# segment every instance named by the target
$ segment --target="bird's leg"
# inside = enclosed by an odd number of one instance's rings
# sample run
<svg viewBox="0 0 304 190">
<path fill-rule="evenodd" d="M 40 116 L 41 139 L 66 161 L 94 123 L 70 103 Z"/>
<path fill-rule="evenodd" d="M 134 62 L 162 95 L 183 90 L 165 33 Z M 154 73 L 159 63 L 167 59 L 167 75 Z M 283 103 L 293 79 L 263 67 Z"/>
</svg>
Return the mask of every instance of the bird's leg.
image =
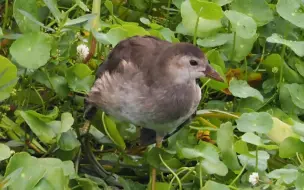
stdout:
<svg viewBox="0 0 304 190">
<path fill-rule="evenodd" d="M 150 189 L 155 190 L 156 182 L 156 168 L 152 168 L 152 181 L 151 185 L 152 183 L 152 188 Z M 159 148 L 160 148 L 162 144 L 163 136 L 161 136 L 157 134 L 156 137 L 156 147 Z"/>
</svg>

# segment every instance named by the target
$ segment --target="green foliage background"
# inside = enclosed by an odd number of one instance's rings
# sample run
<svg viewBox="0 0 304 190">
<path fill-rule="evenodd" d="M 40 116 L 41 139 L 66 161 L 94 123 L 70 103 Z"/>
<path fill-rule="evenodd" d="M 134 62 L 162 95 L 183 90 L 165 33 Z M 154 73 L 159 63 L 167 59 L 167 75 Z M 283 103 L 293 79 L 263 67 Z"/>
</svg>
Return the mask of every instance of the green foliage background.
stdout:
<svg viewBox="0 0 304 190">
<path fill-rule="evenodd" d="M 19 190 L 58 189 L 149 189 L 149 178 L 151 167 L 156 167 L 158 171 L 157 189 L 189 189 L 212 190 L 245 189 L 304 189 L 303 159 L 304 147 L 304 125 L 303 121 L 304 107 L 304 33 L 304 1 L 298 0 L 107 0 L 0 0 L 0 129 L 0 189 Z M 136 145 L 139 137 L 139 129 L 131 124 L 118 122 L 100 110 L 90 125 L 83 119 L 84 97 L 90 89 L 95 79 L 95 71 L 111 50 L 119 41 L 135 35 L 152 35 L 171 42 L 190 42 L 200 47 L 206 54 L 212 66 L 225 78 L 225 82 L 219 82 L 209 79 L 201 79 L 202 100 L 196 117 L 176 134 L 168 139 L 163 148 L 156 148 L 152 145 L 143 148 Z M 76 50 L 82 43 L 90 48 L 90 55 L 84 59 Z M 253 172 L 260 174 L 257 184 L 252 184 L 248 179 Z"/>
</svg>

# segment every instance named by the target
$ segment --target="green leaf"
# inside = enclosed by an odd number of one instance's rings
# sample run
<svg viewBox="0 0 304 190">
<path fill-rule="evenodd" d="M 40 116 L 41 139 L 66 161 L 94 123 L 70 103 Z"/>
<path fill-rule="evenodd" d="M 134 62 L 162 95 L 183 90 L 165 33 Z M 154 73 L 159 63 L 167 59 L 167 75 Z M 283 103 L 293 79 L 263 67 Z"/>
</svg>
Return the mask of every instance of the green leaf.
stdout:
<svg viewBox="0 0 304 190">
<path fill-rule="evenodd" d="M 230 80 L 229 89 L 229 90 L 232 94 L 234 96 L 242 98 L 254 97 L 263 102 L 264 100 L 264 99 L 260 92 L 257 90 L 249 86 L 247 82 L 243 80 L 238 80 L 234 78 Z"/>
<path fill-rule="evenodd" d="M 115 122 L 113 121 L 103 113 L 102 118 L 103 125 L 106 132 L 109 138 L 118 146 L 122 149 L 125 149 L 126 147 L 126 145 L 118 130 L 117 130 Z"/>
<path fill-rule="evenodd" d="M 286 184 L 290 184 L 296 180 L 298 175 L 298 170 L 294 169 L 290 169 L 280 168 L 282 169 L 278 169 L 274 170 L 267 174 L 268 177 L 272 179 L 279 179 L 283 180 Z"/>
<path fill-rule="evenodd" d="M 161 166 L 163 166 L 164 167 L 161 160 L 159 155 L 161 155 L 162 159 L 167 163 L 166 161 L 173 157 L 174 156 L 170 154 L 164 150 L 156 147 L 154 147 L 148 152 L 147 157 L 147 162 L 152 166 L 158 168 Z"/>
<path fill-rule="evenodd" d="M 64 26 L 71 26 L 83 23 L 89 21 L 90 21 L 95 18 L 96 18 L 96 15 L 94 14 L 88 14 L 81 16 L 75 19 L 72 19 L 65 22 Z"/>
<path fill-rule="evenodd" d="M 177 149 L 178 155 L 182 158 L 191 159 L 200 158 L 204 158 L 211 161 L 215 161 L 215 160 L 219 161 L 219 156 L 218 154 L 215 146 L 210 144 L 211 143 L 202 142 L 202 140 L 199 144 L 193 147 L 186 146 L 182 144 L 179 142 L 177 142 Z"/>
<path fill-rule="evenodd" d="M 223 12 L 221 7 L 215 3 L 201 0 L 190 0 L 190 2 L 194 11 L 196 12 L 196 14 L 203 18 L 213 20 L 217 20 L 222 18 L 223 16 Z"/>
<path fill-rule="evenodd" d="M 66 77 L 69 86 L 73 91 L 78 92 L 82 92 L 87 93 L 91 90 L 90 89 L 94 82 L 95 77 L 92 74 L 92 72 L 89 67 L 85 64 L 76 64 L 68 69 L 67 68 Z"/>
<path fill-rule="evenodd" d="M 5 176 L 7 176 L 12 173 L 16 170 L 20 168 L 23 168 L 21 173 L 16 180 L 13 181 L 9 187 L 12 189 L 24 190 L 28 190 L 33 189 L 36 184 L 44 177 L 46 170 L 43 166 L 39 164 L 38 159 L 29 155 L 29 154 L 25 152 L 21 152 L 13 155 L 8 164 L 6 169 Z"/>
<path fill-rule="evenodd" d="M 295 0 L 291 1 L 287 0 L 279 0 L 276 6 L 276 9 L 279 15 L 293 24 L 301 28 L 304 28 L 304 14 L 301 10 L 303 5 L 303 1 L 302 3 L 301 0 Z"/>
<path fill-rule="evenodd" d="M 10 149 L 8 146 L 2 143 L 0 143 L 0 161 L 4 160 L 10 157 L 11 154 Z"/>
<path fill-rule="evenodd" d="M 0 61 L 1 65 L 0 70 L 0 102 L 1 102 L 9 97 L 11 92 L 16 84 L 17 82 L 17 69 L 15 65 L 11 63 L 8 59 L 0 55 Z"/>
<path fill-rule="evenodd" d="M 231 3 L 233 0 L 213 0 L 211 1 L 221 6 Z"/>
<path fill-rule="evenodd" d="M 85 4 L 80 0 L 75 0 L 76 3 L 82 10 L 87 12 L 90 11 L 86 5 L 87 4 Z"/>
<path fill-rule="evenodd" d="M 11 53 L 13 57 L 18 63 L 19 64 L 25 68 L 30 69 L 37 69 L 42 66 L 46 64 L 50 57 L 51 43 L 51 39 L 47 34 L 39 32 L 35 33 L 29 33 L 25 34 L 20 38 L 19 38 L 11 45 L 10 49 L 10 53 Z"/>
<path fill-rule="evenodd" d="M 217 33 L 216 35 L 212 36 L 202 39 L 198 39 L 197 41 L 197 45 L 204 47 L 213 47 L 220 46 L 225 44 L 230 40 L 228 39 L 233 37 L 233 34 L 225 33 Z"/>
<path fill-rule="evenodd" d="M 200 162 L 200 167 L 202 167 L 203 171 L 210 175 L 215 174 L 221 176 L 226 176 L 228 172 L 228 169 L 226 165 L 222 162 L 218 160 L 213 160 L 205 159 Z"/>
<path fill-rule="evenodd" d="M 96 183 L 90 179 L 86 178 L 77 178 L 77 181 L 82 189 L 93 190 L 100 190 L 100 189 Z"/>
<path fill-rule="evenodd" d="M 51 110 L 47 113 L 49 114 L 43 115 L 45 114 L 41 114 L 33 110 L 31 110 L 25 111 L 28 113 L 41 120 L 45 122 L 49 122 L 54 120 L 58 117 L 59 111 L 58 107 L 56 106 L 52 109 L 54 110 Z"/>
<path fill-rule="evenodd" d="M 274 142 L 278 144 L 282 143 L 286 138 L 294 135 L 294 133 L 292 127 L 286 123 L 275 117 L 272 117 L 273 121 L 273 126 L 272 128 L 267 135 L 269 139 L 270 139 Z"/>
<path fill-rule="evenodd" d="M 76 136 L 75 132 L 71 131 L 73 130 L 68 130 L 70 131 L 64 132 L 62 133 L 60 137 L 60 139 L 58 143 L 59 146 L 61 150 L 70 151 L 80 146 L 81 145 Z"/>
<path fill-rule="evenodd" d="M 241 37 L 235 33 L 234 37 L 229 38 L 229 41 L 220 48 L 225 54 L 229 59 L 229 60 L 239 62 L 241 61 L 251 52 L 253 45 L 257 39 L 258 35 L 259 34 L 256 34 L 251 38 L 246 39 Z"/>
<path fill-rule="evenodd" d="M 197 13 L 193 9 L 191 5 L 190 1 L 184 1 L 181 5 L 181 9 L 182 25 L 185 30 L 186 33 L 193 36 L 195 29 L 196 22 L 196 18 L 198 17 Z M 203 38 L 215 32 L 221 28 L 222 26 L 220 19 L 216 20 L 211 20 L 200 17 L 199 16 L 199 20 L 197 30 L 197 37 Z"/>
<path fill-rule="evenodd" d="M 221 124 L 220 128 L 217 132 L 217 144 L 221 152 L 222 158 L 224 163 L 232 170 L 238 170 L 242 167 L 239 164 L 236 153 L 234 150 L 234 144 L 233 146 L 234 136 L 233 131 L 234 127 L 232 126 L 231 122 L 227 122 L 223 124 Z"/>
<path fill-rule="evenodd" d="M 61 132 L 66 132 L 70 130 L 72 125 L 73 125 L 74 121 L 74 119 L 71 113 L 67 112 L 63 113 L 62 112 L 61 119 Z"/>
<path fill-rule="evenodd" d="M 240 161 L 243 166 L 247 164 L 246 168 L 251 171 L 255 171 L 256 165 L 256 151 L 252 151 L 248 153 L 250 154 L 243 155 L 239 155 L 238 157 Z M 270 157 L 268 153 L 265 151 L 258 151 L 258 170 L 261 171 L 265 171 L 267 168 L 267 161 Z"/>
<path fill-rule="evenodd" d="M 252 17 L 256 22 L 258 26 L 262 26 L 268 23 L 274 19 L 273 12 L 265 1 L 266 0 L 234 0 L 231 5 L 231 9 L 232 9 L 245 14 L 248 16 Z"/>
<path fill-rule="evenodd" d="M 200 190 L 229 190 L 229 187 L 223 184 L 218 183 L 214 181 L 208 180 L 205 184 L 203 188 Z"/>
<path fill-rule="evenodd" d="M 304 56 L 304 41 L 297 41 L 287 40 L 275 33 L 266 39 L 266 41 L 272 43 L 283 44 L 292 49 L 297 55 L 301 57 Z"/>
<path fill-rule="evenodd" d="M 232 31 L 235 31 L 237 36 L 241 36 L 240 37 L 245 39 L 249 39 L 255 36 L 256 34 L 257 26 L 255 21 L 250 17 L 242 13 L 235 11 L 232 10 L 228 10 L 224 12 L 225 16 L 228 18 L 231 23 L 232 27 Z"/>
<path fill-rule="evenodd" d="M 13 11 L 13 15 L 18 25 L 21 32 L 23 33 L 32 32 L 36 32 L 40 31 L 40 27 L 35 23 L 18 11 L 18 9 L 25 11 L 30 14 L 36 19 L 38 19 L 38 9 L 37 5 L 36 0 L 15 0 L 14 2 Z"/>
<path fill-rule="evenodd" d="M 235 151 L 240 154 L 247 154 L 249 152 L 248 149 L 247 143 L 241 140 L 239 140 L 234 143 Z"/>
<path fill-rule="evenodd" d="M 109 11 L 112 16 L 113 14 L 113 4 L 110 0 L 106 0 L 104 4 L 105 4 L 106 7 Z"/>
<path fill-rule="evenodd" d="M 50 10 L 53 15 L 58 22 L 59 22 L 62 17 L 62 15 L 57 6 L 57 1 L 55 0 L 43 0 L 44 2 Z"/>
<path fill-rule="evenodd" d="M 248 132 L 244 134 L 241 138 L 243 141 L 248 143 L 253 144 L 257 146 L 259 146 L 263 145 L 263 143 L 260 137 L 251 132 Z"/>
<path fill-rule="evenodd" d="M 11 185 L 20 175 L 23 169 L 23 167 L 21 167 L 17 169 L 12 172 L 3 179 L 1 179 L 0 186 L 4 189 Z"/>
<path fill-rule="evenodd" d="M 279 99 L 281 104 L 281 108 L 287 113 L 294 114 L 300 114 L 304 113 L 304 110 L 296 106 L 292 100 L 291 93 L 290 95 L 289 87 L 287 87 L 291 84 L 283 84 L 280 89 Z"/>
<path fill-rule="evenodd" d="M 37 135 L 39 139 L 45 143 L 54 143 L 56 135 L 50 126 L 46 123 L 31 113 L 22 111 L 20 111 L 20 114 L 22 117 L 26 122 L 33 132 Z"/>
<path fill-rule="evenodd" d="M 272 54 L 268 56 L 267 57 L 262 63 L 262 65 L 266 68 L 267 72 L 271 75 L 275 75 L 275 76 L 279 77 L 280 73 L 280 68 L 283 67 L 283 76 L 286 82 L 291 83 L 304 83 L 304 78 L 302 77 L 295 71 L 288 66 L 279 54 Z"/>
<path fill-rule="evenodd" d="M 256 132 L 265 134 L 269 132 L 272 129 L 273 125 L 273 121 L 271 115 L 265 112 L 254 112 L 250 113 L 243 113 L 240 117 L 240 118 L 236 120 L 237 125 L 237 129 L 243 132 Z"/>
<path fill-rule="evenodd" d="M 293 83 L 294 84 L 290 84 L 286 85 L 287 88 L 289 92 L 293 103 L 298 107 L 302 109 L 304 109 L 304 95 L 303 97 L 304 90 L 304 86 L 299 84 Z"/>
<path fill-rule="evenodd" d="M 279 151 L 279 156 L 282 158 L 290 158 L 295 156 L 297 152 L 298 153 L 304 153 L 304 141 L 303 143 L 300 139 L 292 137 L 288 137 L 280 144 Z"/>
</svg>

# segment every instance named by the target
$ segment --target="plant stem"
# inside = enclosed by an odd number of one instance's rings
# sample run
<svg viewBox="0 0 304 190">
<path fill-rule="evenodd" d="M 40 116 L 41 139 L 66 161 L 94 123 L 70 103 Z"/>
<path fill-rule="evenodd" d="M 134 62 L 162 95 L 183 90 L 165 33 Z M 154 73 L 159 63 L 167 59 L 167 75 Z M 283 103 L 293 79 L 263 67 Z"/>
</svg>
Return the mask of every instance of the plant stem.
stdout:
<svg viewBox="0 0 304 190">
<path fill-rule="evenodd" d="M 232 51 L 230 56 L 230 60 L 233 60 L 234 56 L 235 49 L 236 41 L 236 32 L 234 32 L 233 41 L 233 46 Z"/>
<path fill-rule="evenodd" d="M 233 185 L 240 177 L 244 171 L 247 165 L 248 164 L 245 164 L 242 169 L 236 177 L 229 185 L 229 187 Z"/>
<path fill-rule="evenodd" d="M 174 176 L 178 182 L 179 186 L 179 189 L 182 190 L 182 187 L 181 182 L 177 174 L 165 163 L 160 154 L 159 155 L 161 161 L 164 165 Z"/>
<path fill-rule="evenodd" d="M 8 18 L 8 0 L 6 0 L 5 3 L 5 8 L 4 19 L 2 27 L 4 29 L 8 21 L 7 22 Z"/>
<path fill-rule="evenodd" d="M 196 20 L 194 33 L 193 38 L 193 45 L 196 45 L 197 41 L 196 43 L 197 39 L 197 32 L 199 20 L 199 17 L 200 19 L 199 15 L 198 15 Z"/>
</svg>

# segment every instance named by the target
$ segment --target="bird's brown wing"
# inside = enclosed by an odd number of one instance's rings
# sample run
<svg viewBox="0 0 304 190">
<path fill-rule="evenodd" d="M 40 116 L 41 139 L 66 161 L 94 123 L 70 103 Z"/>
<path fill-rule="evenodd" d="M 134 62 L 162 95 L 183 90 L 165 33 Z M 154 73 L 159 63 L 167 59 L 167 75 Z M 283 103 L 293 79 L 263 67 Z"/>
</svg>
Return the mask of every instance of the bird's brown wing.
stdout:
<svg viewBox="0 0 304 190">
<path fill-rule="evenodd" d="M 157 38 L 152 36 L 133 36 L 118 43 L 111 52 L 105 62 L 99 66 L 96 75 L 97 78 L 101 76 L 105 71 L 111 72 L 123 72 L 123 67 L 120 67 L 121 61 L 124 60 L 127 62 L 131 62 L 143 70 L 149 66 L 149 64 L 153 64 L 153 62 L 160 52 L 165 48 L 171 45 L 171 43 Z"/>
<path fill-rule="evenodd" d="M 171 45 L 171 43 L 157 38 L 152 36 L 134 36 L 121 41 L 117 44 L 110 53 L 106 60 L 98 67 L 96 74 L 96 79 L 101 77 L 104 73 L 108 71 L 110 73 L 115 72 L 122 73 L 124 72 L 122 64 L 124 59 L 126 62 L 130 62 L 135 65 L 144 72 L 146 70 L 149 68 L 149 64 L 153 64 L 160 51 L 165 48 Z M 96 107 L 88 103 L 86 99 L 84 101 L 85 106 L 84 111 L 84 115 L 85 119 L 92 119 L 97 111 Z"/>
</svg>

